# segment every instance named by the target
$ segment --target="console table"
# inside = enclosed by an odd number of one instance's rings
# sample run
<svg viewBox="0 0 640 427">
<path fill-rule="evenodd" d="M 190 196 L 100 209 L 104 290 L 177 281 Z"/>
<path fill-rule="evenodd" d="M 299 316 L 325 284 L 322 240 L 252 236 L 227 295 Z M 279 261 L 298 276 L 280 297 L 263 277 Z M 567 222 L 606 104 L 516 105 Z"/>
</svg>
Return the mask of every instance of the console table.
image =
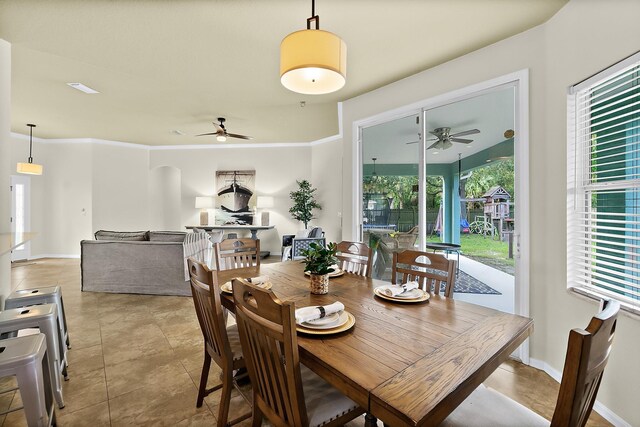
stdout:
<svg viewBox="0 0 640 427">
<path fill-rule="evenodd" d="M 249 225 L 227 224 L 229 225 L 199 226 L 186 226 L 186 228 L 191 230 L 195 228 L 204 230 L 208 232 L 215 230 L 223 230 L 234 231 L 232 230 L 244 231 L 249 230 L 251 233 L 251 237 L 253 240 L 257 240 L 257 232 L 259 231 L 273 229 L 274 225 L 265 226 L 255 225 Z M 270 251 L 260 251 L 260 258 L 265 258 L 270 255 Z"/>
<path fill-rule="evenodd" d="M 226 230 L 230 231 L 235 230 L 244 231 L 249 230 L 251 233 L 251 237 L 253 240 L 257 240 L 257 232 L 259 231 L 273 229 L 274 225 L 265 226 L 255 225 L 247 225 L 230 224 L 226 225 L 218 225 L 210 226 L 212 225 L 202 226 L 199 225 L 195 226 L 186 226 L 186 228 L 191 230 L 195 228 L 200 229 L 207 231 L 220 230 Z"/>
</svg>

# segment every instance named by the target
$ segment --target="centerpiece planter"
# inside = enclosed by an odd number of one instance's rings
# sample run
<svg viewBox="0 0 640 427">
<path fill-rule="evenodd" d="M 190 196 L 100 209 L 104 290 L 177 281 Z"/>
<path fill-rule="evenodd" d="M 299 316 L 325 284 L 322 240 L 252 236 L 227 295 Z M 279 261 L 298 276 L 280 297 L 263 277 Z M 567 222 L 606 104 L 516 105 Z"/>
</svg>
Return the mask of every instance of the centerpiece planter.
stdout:
<svg viewBox="0 0 640 427">
<path fill-rule="evenodd" d="M 310 274 L 310 292 L 313 294 L 327 294 L 329 287 L 329 274 L 320 275 L 314 274 Z"/>
<path fill-rule="evenodd" d="M 310 292 L 313 294 L 327 294 L 329 289 L 329 273 L 335 272 L 333 265 L 337 263 L 336 254 L 337 243 L 329 243 L 326 248 L 314 242 L 310 244 L 309 249 L 301 251 L 304 258 L 302 262 L 305 263 L 305 272 L 309 272 L 310 278 Z"/>
</svg>

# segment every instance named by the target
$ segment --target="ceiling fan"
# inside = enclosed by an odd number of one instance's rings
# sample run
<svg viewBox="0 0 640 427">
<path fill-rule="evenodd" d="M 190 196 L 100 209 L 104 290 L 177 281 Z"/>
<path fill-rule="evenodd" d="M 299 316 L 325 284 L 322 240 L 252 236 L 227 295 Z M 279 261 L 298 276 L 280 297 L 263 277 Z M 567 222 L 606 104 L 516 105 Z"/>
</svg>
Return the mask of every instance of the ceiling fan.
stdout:
<svg viewBox="0 0 640 427">
<path fill-rule="evenodd" d="M 453 142 L 468 144 L 472 142 L 472 139 L 464 139 L 458 137 L 480 133 L 480 130 L 476 129 L 472 129 L 452 134 L 450 133 L 452 128 L 446 127 L 441 127 L 429 132 L 436 137 L 434 138 L 427 139 L 427 141 L 436 140 L 436 142 L 426 148 L 431 150 L 432 148 L 444 150 L 450 148 L 453 144 Z M 411 144 L 417 143 L 420 141 L 413 141 L 406 144 Z"/>
<path fill-rule="evenodd" d="M 225 142 L 227 138 L 235 138 L 247 140 L 253 139 L 252 137 L 238 134 L 228 133 L 223 123 L 227 120 L 223 117 L 218 117 L 217 119 L 219 123 L 212 122 L 217 132 L 211 133 L 200 134 L 196 136 L 201 136 L 216 135 L 217 141 L 221 142 Z"/>
</svg>

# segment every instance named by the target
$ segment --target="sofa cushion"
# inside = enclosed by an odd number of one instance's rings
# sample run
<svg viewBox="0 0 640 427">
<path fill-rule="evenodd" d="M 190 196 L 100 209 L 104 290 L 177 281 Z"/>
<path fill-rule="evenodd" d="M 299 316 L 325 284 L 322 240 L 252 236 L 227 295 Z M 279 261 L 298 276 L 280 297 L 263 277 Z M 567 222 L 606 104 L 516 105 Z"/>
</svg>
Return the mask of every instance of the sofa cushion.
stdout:
<svg viewBox="0 0 640 427">
<path fill-rule="evenodd" d="M 149 231 L 149 241 L 174 242 L 183 242 L 186 236 L 186 232 L 172 231 Z"/>
<path fill-rule="evenodd" d="M 123 241 L 149 241 L 149 231 L 123 232 L 103 230 L 99 230 L 94 235 L 96 240 Z"/>
</svg>

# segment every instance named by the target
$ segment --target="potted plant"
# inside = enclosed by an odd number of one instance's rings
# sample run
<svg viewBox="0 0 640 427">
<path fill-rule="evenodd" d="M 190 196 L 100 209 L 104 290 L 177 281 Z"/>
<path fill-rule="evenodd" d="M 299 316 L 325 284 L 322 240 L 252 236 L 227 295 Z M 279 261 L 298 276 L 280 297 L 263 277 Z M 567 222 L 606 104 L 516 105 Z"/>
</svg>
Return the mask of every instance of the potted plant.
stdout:
<svg viewBox="0 0 640 427">
<path fill-rule="evenodd" d="M 318 189 L 310 187 L 312 186 L 306 179 L 301 181 L 296 181 L 298 185 L 298 190 L 290 193 L 290 197 L 293 201 L 293 205 L 289 210 L 293 218 L 304 223 L 304 228 L 307 229 L 308 223 L 314 218 L 313 213 L 313 209 L 322 209 L 321 205 L 314 199 L 314 193 Z"/>
<path fill-rule="evenodd" d="M 337 263 L 336 254 L 337 247 L 336 243 L 329 243 L 326 248 L 319 244 L 312 242 L 307 250 L 302 250 L 302 255 L 305 257 L 302 262 L 305 263 L 305 272 L 309 272 L 310 278 L 310 291 L 314 294 L 328 294 L 329 274 L 336 270 L 332 267 Z"/>
</svg>

